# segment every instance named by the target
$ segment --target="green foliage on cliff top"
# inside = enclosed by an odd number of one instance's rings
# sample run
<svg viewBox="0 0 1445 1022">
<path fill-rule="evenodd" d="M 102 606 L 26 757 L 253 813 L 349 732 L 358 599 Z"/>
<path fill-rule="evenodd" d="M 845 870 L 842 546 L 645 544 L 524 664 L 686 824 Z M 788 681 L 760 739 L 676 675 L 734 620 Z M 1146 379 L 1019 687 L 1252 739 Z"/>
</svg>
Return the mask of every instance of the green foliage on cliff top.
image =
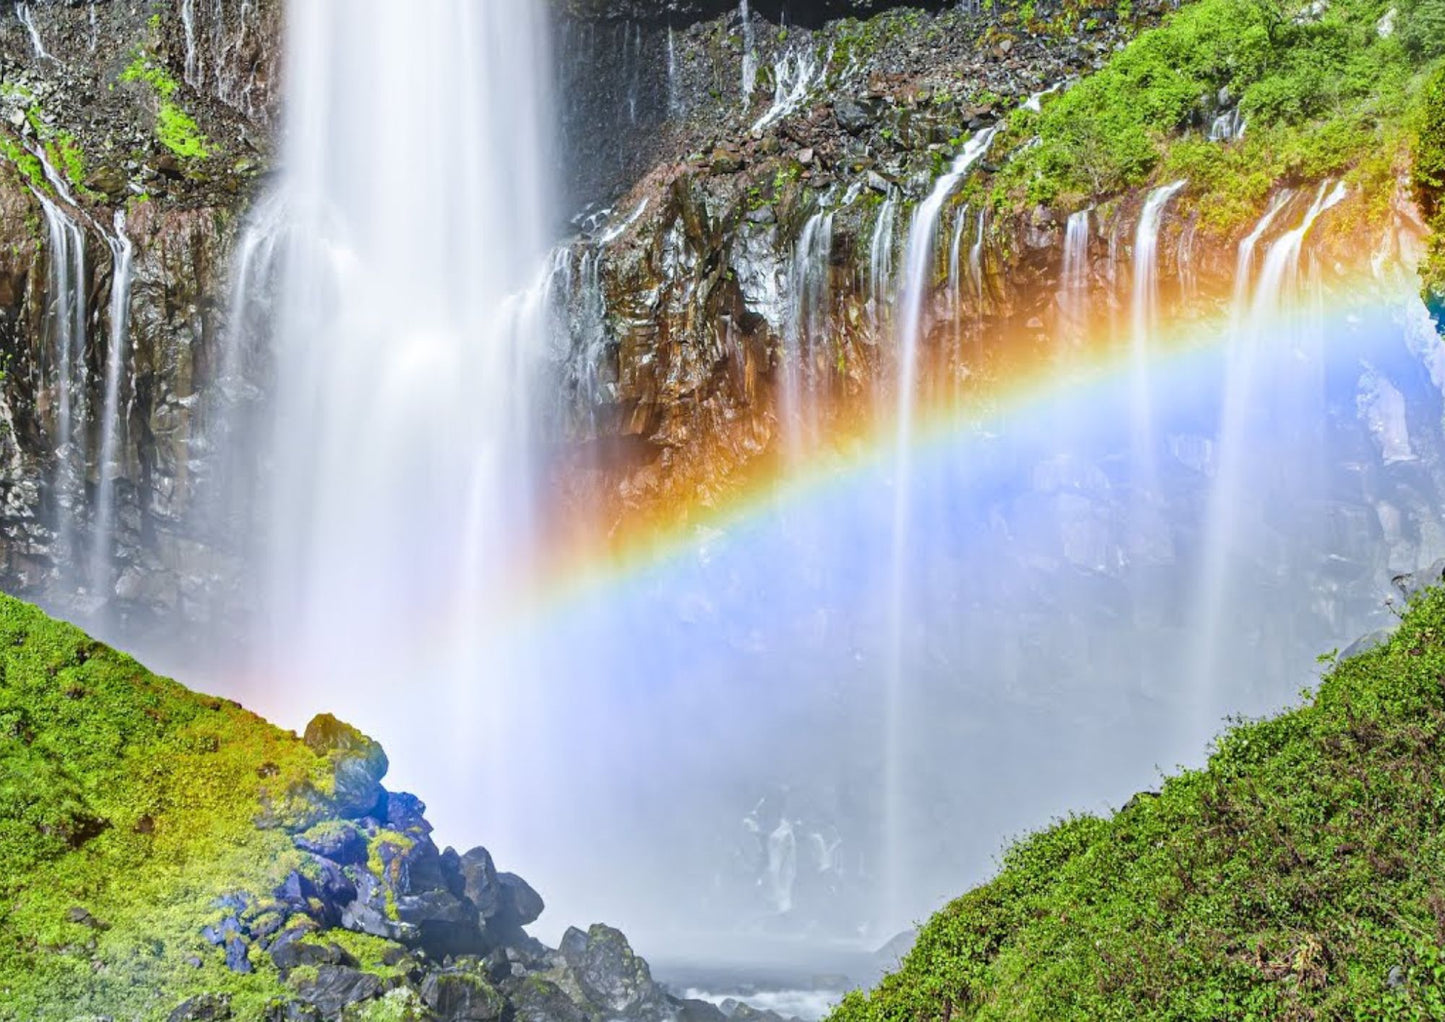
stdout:
<svg viewBox="0 0 1445 1022">
<path fill-rule="evenodd" d="M 1445 12 L 1445 0 L 1422 0 L 1401 6 L 1394 0 L 1320 0 L 1283 4 L 1273 0 L 1202 0 L 1178 10 L 1162 27 L 1143 33 L 1103 68 L 1045 104 L 1041 114 L 1017 114 L 1003 143 L 1018 145 L 1037 137 L 1037 145 L 1018 153 L 1003 172 L 997 199 L 1074 206 L 1157 179 L 1187 177 L 1207 227 L 1226 231 L 1257 215 L 1265 196 L 1277 182 L 1347 174 L 1372 161 L 1393 161 L 1408 139 L 1405 122 L 1425 66 L 1438 47 L 1429 27 Z M 1203 137 L 1221 90 L 1248 120 L 1245 138 L 1225 145 Z"/>
<path fill-rule="evenodd" d="M 296 738 L 227 701 L 196 695 L 19 601 L 0 595 L 0 1021 L 69 1019 L 94 1014 L 120 1019 L 163 1018 L 181 999 L 203 991 L 230 992 L 238 1018 L 260 1017 L 263 1005 L 284 991 L 270 961 L 252 961 L 258 972 L 244 977 L 226 970 L 221 952 L 201 940 L 199 928 L 220 917 L 215 899 L 238 889 L 268 891 L 299 859 L 286 833 L 255 826 L 268 807 L 286 806 L 289 794 L 325 786 L 327 763 Z"/>
<path fill-rule="evenodd" d="M 1424 297 L 1439 323 L 1445 326 L 1445 68 L 1441 68 L 1432 77 L 1423 94 L 1413 165 L 1413 182 L 1417 199 L 1422 211 L 1434 228 L 1434 234 L 1421 273 Z M 1445 27 L 1442 27 L 1442 45 L 1445 45 Z"/>
<path fill-rule="evenodd" d="M 987 1020 L 1123 1020 L 1445 1019 L 1445 592 L 1431 591 L 1415 604 L 1388 645 L 1336 665 L 1304 707 L 1268 720 L 1238 723 L 1218 740 L 1207 767 L 1170 778 L 1158 796 L 1139 796 L 1110 819 L 1077 816 L 1023 841 L 1006 853 L 998 878 L 951 903 L 928 922 L 900 970 L 870 994 L 850 994 L 831 1022 Z"/>
</svg>

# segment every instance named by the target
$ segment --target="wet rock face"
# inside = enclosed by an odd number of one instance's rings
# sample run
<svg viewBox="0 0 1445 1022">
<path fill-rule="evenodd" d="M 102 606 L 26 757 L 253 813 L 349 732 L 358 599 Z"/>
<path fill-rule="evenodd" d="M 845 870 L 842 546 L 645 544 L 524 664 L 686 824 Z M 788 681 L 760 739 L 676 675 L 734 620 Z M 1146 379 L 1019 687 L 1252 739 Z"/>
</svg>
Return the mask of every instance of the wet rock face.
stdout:
<svg viewBox="0 0 1445 1022">
<path fill-rule="evenodd" d="M 279 102 L 281 0 L 181 0 L 162 6 L 100 1 L 13 5 L 0 16 L 0 38 L 6 57 L 0 71 L 0 133 L 7 157 L 0 161 L 0 342 L 6 361 L 0 400 L 0 572 L 5 587 L 85 621 L 102 612 L 133 636 L 233 614 L 240 601 L 237 539 L 198 510 L 199 493 L 210 470 L 204 413 L 224 332 L 232 241 L 261 171 L 268 165 Z M 104 421 L 117 260 L 122 234 L 133 244 L 126 336 L 111 426 Z M 108 565 L 93 536 L 102 484 L 113 490 Z M 78 238 L 65 280 L 57 279 L 56 220 Z M 81 318 L 65 353 L 60 352 L 56 308 L 74 306 Z M 109 465 L 101 464 L 106 432 L 116 437 Z"/>
<path fill-rule="evenodd" d="M 1102 17 L 1061 38 L 1016 33 L 1001 50 L 998 25 L 986 16 L 908 8 L 815 29 L 774 24 L 752 10 L 746 22 L 737 11 L 667 31 L 627 22 L 608 25 L 637 74 L 623 132 L 634 117 L 648 129 L 641 151 L 652 166 L 614 202 L 611 214 L 579 220 L 583 230 L 552 278 L 563 355 L 554 367 L 560 430 L 584 456 L 559 475 L 587 481 L 578 506 L 605 505 L 618 523 L 663 506 L 710 504 L 782 447 L 778 409 L 789 349 L 808 343 L 797 381 L 822 420 L 859 414 L 890 377 L 895 325 L 891 319 L 911 215 L 965 139 L 998 123 L 1030 96 L 1097 67 L 1130 33 L 1163 14 L 1163 5 L 1141 8 L 1137 26 Z M 955 203 L 941 222 L 940 265 L 953 235 L 977 262 L 967 294 L 930 294 L 926 320 L 945 312 L 975 339 L 1009 321 L 1040 336 L 1055 319 L 1064 212 L 1040 209 L 1011 222 L 987 221 L 985 236 Z M 1128 232 L 1137 206 L 1131 198 L 1109 214 L 1108 231 Z M 803 235 L 827 214 L 826 245 L 799 256 Z M 975 371 L 956 358 L 937 367 L 948 378 Z M 587 123 L 616 123 L 617 114 L 598 107 L 587 112 Z M 626 181 L 625 165 L 605 158 L 595 162 Z M 1089 275 L 1111 274 L 1099 249 Z"/>
</svg>

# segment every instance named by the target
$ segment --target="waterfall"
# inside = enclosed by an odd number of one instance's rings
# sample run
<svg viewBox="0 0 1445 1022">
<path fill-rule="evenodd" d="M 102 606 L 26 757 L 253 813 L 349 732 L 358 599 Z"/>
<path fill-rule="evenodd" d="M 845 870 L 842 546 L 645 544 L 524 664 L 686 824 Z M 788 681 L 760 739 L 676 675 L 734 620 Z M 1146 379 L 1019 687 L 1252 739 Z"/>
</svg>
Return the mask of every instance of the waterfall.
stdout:
<svg viewBox="0 0 1445 1022">
<path fill-rule="evenodd" d="M 89 52 L 93 53 L 97 51 L 99 39 L 99 32 L 97 8 L 95 0 L 92 0 L 88 9 L 88 17 L 90 32 L 90 37 L 88 43 Z"/>
<path fill-rule="evenodd" d="M 768 858 L 767 875 L 770 900 L 775 911 L 780 915 L 789 912 L 793 905 L 793 891 L 797 873 L 797 843 L 792 822 L 785 817 L 767 837 L 767 854 Z"/>
<path fill-rule="evenodd" d="M 1245 509 L 1251 499 L 1248 480 L 1257 430 L 1251 428 L 1258 396 L 1256 378 L 1260 360 L 1279 353 L 1280 343 L 1297 324 L 1279 322 L 1300 286 L 1299 262 L 1304 242 L 1317 217 L 1344 197 L 1343 189 L 1324 182 L 1299 224 L 1276 239 L 1267 251 L 1255 286 L 1252 277 L 1258 245 L 1293 199 L 1288 189 L 1276 195 L 1251 232 L 1241 240 L 1237 251 L 1228 348 L 1226 353 L 1215 471 L 1209 495 L 1194 616 L 1194 645 L 1188 662 L 1194 706 L 1185 725 L 1193 729 L 1188 739 L 1207 738 L 1216 725 L 1219 645 L 1224 639 L 1224 617 L 1232 585 L 1230 562 L 1243 540 L 1241 532 Z"/>
<path fill-rule="evenodd" d="M 926 328 L 924 310 L 934 285 L 939 218 L 945 201 L 987 152 L 999 128 L 995 125 L 972 136 L 916 212 L 908 236 L 898 338 L 897 424 L 893 487 L 893 530 L 891 560 L 889 660 L 884 685 L 884 851 L 883 918 L 892 919 L 898 905 L 902 870 L 902 773 L 899 761 L 903 739 L 907 592 L 912 480 L 913 437 L 919 354 Z"/>
<path fill-rule="evenodd" d="M 770 108 L 752 125 L 752 131 L 760 131 L 787 116 L 800 107 L 816 83 L 821 68 L 812 48 L 805 42 L 804 46 L 792 50 L 781 58 L 773 67 L 774 95 Z"/>
<path fill-rule="evenodd" d="M 995 126 L 977 133 L 967 141 L 948 172 L 937 181 L 931 193 L 917 209 L 908 238 L 902 301 L 903 317 L 898 338 L 899 379 L 898 388 L 899 416 L 899 452 L 902 456 L 911 447 L 914 394 L 916 387 L 918 349 L 925 329 L 924 307 L 932 290 L 936 261 L 935 255 L 939 216 L 946 199 L 986 153 L 999 129 Z"/>
<path fill-rule="evenodd" d="M 35 56 L 44 59 L 51 59 L 51 56 L 44 47 L 42 39 L 28 2 L 16 2 L 15 9 L 17 18 L 28 33 Z"/>
<path fill-rule="evenodd" d="M 829 340 L 828 310 L 834 213 L 818 211 L 807 221 L 795 245 L 789 282 L 790 288 L 788 314 L 785 325 L 781 380 L 780 408 L 785 447 L 790 461 L 799 463 L 805 450 L 817 440 L 817 377 L 819 370 L 812 345 Z"/>
<path fill-rule="evenodd" d="M 750 100 L 756 85 L 757 61 L 754 34 L 749 4 L 748 0 L 740 0 L 740 18 L 743 48 L 741 79 L 741 95 L 745 110 Z"/>
<path fill-rule="evenodd" d="M 187 83 L 196 88 L 200 86 L 198 53 L 195 20 L 194 0 L 183 0 L 181 8 L 181 17 L 185 41 L 184 77 Z"/>
<path fill-rule="evenodd" d="M 890 194 L 879 207 L 869 248 L 869 277 L 868 304 L 875 340 L 881 340 L 889 319 L 888 315 L 893 281 L 893 268 L 894 228 L 898 204 L 897 198 Z"/>
<path fill-rule="evenodd" d="M 257 638 L 265 669 L 292 707 L 323 708 L 344 699 L 357 718 L 412 752 L 420 769 L 440 769 L 439 750 L 467 751 L 489 763 L 454 761 L 450 773 L 471 787 L 470 805 L 485 805 L 489 830 L 506 844 L 511 791 L 500 765 L 521 741 L 526 667 L 490 655 L 489 625 L 516 594 L 509 583 L 526 570 L 533 532 L 534 451 L 532 374 L 542 333 L 530 290 L 545 264 L 549 187 L 546 32 L 543 5 L 532 0 L 437 0 L 423 9 L 386 0 L 293 0 L 288 6 L 285 130 L 278 198 L 286 210 L 281 285 L 274 312 L 273 430 L 253 441 L 270 468 L 265 508 L 264 616 Z M 241 258 L 259 263 L 270 242 L 260 233 L 242 247 Z M 377 124 L 389 124 L 385 145 L 378 142 Z M 252 453 L 237 445 L 233 461 Z"/>
<path fill-rule="evenodd" d="M 667 32 L 667 74 L 668 116 L 677 118 L 683 109 L 675 43 L 675 33 L 673 27 L 669 24 Z"/>
<path fill-rule="evenodd" d="M 1072 213 L 1066 224 L 1061 274 L 1059 300 L 1062 313 L 1061 346 L 1076 347 L 1086 340 L 1088 328 L 1089 272 L 1089 249 L 1092 208 Z"/>
<path fill-rule="evenodd" d="M 1158 289 L 1158 240 L 1165 208 L 1188 183 L 1181 180 L 1157 188 L 1149 193 L 1141 211 L 1136 231 L 1133 257 L 1132 350 L 1131 364 L 1134 485 L 1148 490 L 1153 486 L 1153 417 L 1148 368 L 1152 334 L 1157 324 L 1159 300 Z"/>
<path fill-rule="evenodd" d="M 986 210 L 980 207 L 978 214 L 974 241 L 970 249 L 969 264 L 970 274 L 975 286 L 975 297 L 977 302 L 976 315 L 981 319 L 983 314 L 986 285 L 985 281 L 983 259 L 985 246 Z"/>
<path fill-rule="evenodd" d="M 950 315 L 953 321 L 953 330 L 951 358 L 953 371 L 958 374 L 962 369 L 962 347 L 964 331 L 963 316 L 963 250 L 965 234 L 970 223 L 970 206 L 965 204 L 956 214 L 948 260 L 949 302 Z"/>
<path fill-rule="evenodd" d="M 45 326 L 51 370 L 49 376 L 56 400 L 51 440 L 56 461 L 53 482 L 55 495 L 58 560 L 69 560 L 74 552 L 74 522 L 84 499 L 84 433 L 76 429 L 77 421 L 83 421 L 85 372 L 84 351 L 87 314 L 85 284 L 86 276 L 84 231 L 56 202 L 34 189 L 45 219 L 48 252 Z"/>
<path fill-rule="evenodd" d="M 1217 116 L 1212 123 L 1207 139 L 1212 142 L 1229 142 L 1244 138 L 1247 123 L 1239 109 L 1235 108 Z"/>
<path fill-rule="evenodd" d="M 105 369 L 99 455 L 90 565 L 90 584 L 93 593 L 108 598 L 113 590 L 114 533 L 116 512 L 115 480 L 122 472 L 118 463 L 124 423 L 120 406 L 121 384 L 127 349 L 129 313 L 134 247 L 126 232 L 126 219 L 124 211 L 116 211 L 114 221 L 115 235 L 108 239 L 112 255 L 113 269 L 109 313 L 109 330 Z"/>
</svg>

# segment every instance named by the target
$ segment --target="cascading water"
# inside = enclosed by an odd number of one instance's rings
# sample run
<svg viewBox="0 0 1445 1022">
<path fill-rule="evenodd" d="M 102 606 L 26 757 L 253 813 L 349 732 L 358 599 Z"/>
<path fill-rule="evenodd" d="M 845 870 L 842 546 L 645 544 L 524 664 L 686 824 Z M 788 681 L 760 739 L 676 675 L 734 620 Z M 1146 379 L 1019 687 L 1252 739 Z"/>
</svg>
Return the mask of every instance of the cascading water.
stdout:
<svg viewBox="0 0 1445 1022">
<path fill-rule="evenodd" d="M 121 390 L 127 352 L 134 246 L 127 234 L 125 213 L 117 210 L 114 220 L 115 235 L 109 239 L 112 256 L 112 275 L 109 314 L 109 327 L 100 428 L 100 442 L 90 565 L 90 583 L 93 594 L 108 594 L 112 591 L 116 509 L 115 481 L 122 469 L 118 462 L 125 426 L 121 403 Z"/>
<path fill-rule="evenodd" d="M 35 56 L 44 59 L 50 59 L 51 56 L 43 45 L 43 41 L 30 9 L 29 2 L 16 2 L 15 9 L 17 18 L 28 33 Z"/>
<path fill-rule="evenodd" d="M 1150 349 L 1153 334 L 1158 322 L 1159 292 L 1159 236 L 1165 210 L 1188 183 L 1181 180 L 1156 188 L 1149 193 L 1142 208 L 1136 230 L 1132 264 L 1133 268 L 1131 375 L 1132 391 L 1131 416 L 1132 421 L 1134 486 L 1146 494 L 1152 490 L 1154 483 L 1154 435 L 1152 398 L 1149 379 Z"/>
<path fill-rule="evenodd" d="M 805 451 L 818 440 L 817 401 L 817 369 L 813 346 L 828 342 L 833 211 L 819 211 L 806 222 L 795 246 L 789 280 L 790 289 L 788 315 L 785 325 L 780 408 L 785 450 L 793 464 L 800 464 Z"/>
<path fill-rule="evenodd" d="M 976 315 L 981 318 L 983 314 L 986 286 L 983 261 L 986 241 L 986 210 L 981 208 L 978 213 L 974 240 L 970 249 L 969 262 L 969 271 L 974 284 L 976 303 Z"/>
<path fill-rule="evenodd" d="M 741 80 L 741 96 L 745 109 L 756 87 L 757 59 L 751 12 L 748 0 L 740 0 L 739 14 L 743 45 Z"/>
<path fill-rule="evenodd" d="M 868 280 L 868 307 L 875 338 L 882 339 L 890 320 L 894 271 L 893 264 L 895 223 L 899 200 L 890 194 L 879 207 L 869 247 Z"/>
<path fill-rule="evenodd" d="M 1092 208 L 1072 213 L 1066 223 L 1060 282 L 1059 302 L 1062 315 L 1062 326 L 1058 338 L 1061 351 L 1066 354 L 1068 349 L 1079 346 L 1088 335 L 1089 268 L 1089 249 Z"/>
<path fill-rule="evenodd" d="M 75 522 L 84 500 L 84 433 L 75 427 L 84 418 L 84 349 L 87 323 L 85 239 L 83 229 L 53 200 L 35 188 L 34 193 L 41 205 L 46 226 L 48 258 L 46 291 L 48 302 L 45 324 L 47 354 L 50 361 L 48 381 L 56 400 L 50 441 L 55 459 L 53 485 L 57 546 L 62 560 L 73 563 Z"/>
<path fill-rule="evenodd" d="M 792 113 L 800 107 L 817 84 L 820 73 L 826 69 L 827 59 L 820 65 L 812 48 L 806 44 L 788 51 L 773 67 L 774 95 L 770 108 L 752 125 L 752 131 L 761 131 Z"/>
<path fill-rule="evenodd" d="M 897 337 L 897 425 L 893 480 L 894 512 L 890 596 L 890 656 L 884 682 L 884 848 L 882 859 L 884 872 L 882 919 L 896 921 L 900 897 L 900 873 L 905 867 L 900 843 L 903 839 L 900 746 L 903 740 L 905 653 L 906 644 L 909 525 L 911 519 L 913 435 L 920 349 L 926 331 L 925 307 L 933 290 L 940 214 L 947 199 L 986 153 L 999 129 L 997 125 L 979 132 L 968 140 L 947 174 L 943 175 L 917 210 L 909 232 L 901 300 L 902 316 Z"/>
<path fill-rule="evenodd" d="M 1224 613 L 1234 582 L 1231 567 L 1237 550 L 1241 549 L 1244 509 L 1249 502 L 1248 483 L 1253 465 L 1257 371 L 1260 362 L 1285 352 L 1297 323 L 1281 324 L 1282 311 L 1290 306 L 1300 290 L 1300 259 L 1306 237 L 1320 215 L 1345 197 L 1342 188 L 1324 182 L 1299 224 L 1276 239 L 1267 250 L 1256 286 L 1253 276 L 1257 246 L 1291 203 L 1293 195 L 1288 189 L 1276 195 L 1256 226 L 1240 243 L 1237 253 L 1228 346 L 1226 352 L 1215 469 L 1206 516 L 1196 606 L 1192 614 L 1196 634 L 1189 663 L 1193 706 L 1184 723 L 1186 742 L 1207 739 L 1225 708 L 1217 705 L 1219 645 L 1224 640 Z"/>
<path fill-rule="evenodd" d="M 533 451 L 531 373 L 541 330 L 520 298 L 543 264 L 548 197 L 546 58 L 542 5 L 526 0 L 439 0 L 422 10 L 384 0 L 295 0 L 289 5 L 285 169 L 278 199 L 287 211 L 284 271 L 276 316 L 274 422 L 267 457 L 272 467 L 268 522 L 266 670 L 292 710 L 345 704 L 420 770 L 438 770 L 437 748 L 446 747 L 456 787 L 432 808 L 442 818 L 471 809 L 457 824 L 507 848 L 508 789 L 499 770 L 476 772 L 479 759 L 497 765 L 509 752 L 508 734 L 525 734 L 526 665 L 491 658 L 486 636 L 526 559 L 532 533 Z M 377 145 L 376 124 L 390 124 L 386 145 Z M 427 712 L 429 698 L 443 701 L 443 713 Z"/>
</svg>

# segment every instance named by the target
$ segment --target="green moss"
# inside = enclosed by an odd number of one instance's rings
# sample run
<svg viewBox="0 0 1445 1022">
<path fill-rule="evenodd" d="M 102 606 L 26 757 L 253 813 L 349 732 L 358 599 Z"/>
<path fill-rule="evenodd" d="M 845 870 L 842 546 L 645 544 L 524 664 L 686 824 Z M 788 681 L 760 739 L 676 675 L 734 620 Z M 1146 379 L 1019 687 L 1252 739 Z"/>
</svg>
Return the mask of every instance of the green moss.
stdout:
<svg viewBox="0 0 1445 1022">
<path fill-rule="evenodd" d="M 1422 212 L 1434 230 L 1425 261 L 1421 268 L 1423 294 L 1440 324 L 1445 325 L 1445 67 L 1441 67 L 1432 77 L 1422 94 L 1419 112 L 1412 173 L 1413 187 Z"/>
<path fill-rule="evenodd" d="M 1104 67 L 1046 104 L 1039 115 L 1020 111 L 1011 120 L 999 146 L 1017 150 L 1002 174 L 1002 204 L 1035 203 L 1072 207 L 1162 178 L 1187 177 L 1192 185 L 1185 201 L 1197 204 L 1207 229 L 1225 233 L 1257 216 L 1266 193 L 1278 181 L 1344 175 L 1383 150 L 1398 152 L 1407 144 L 1406 118 L 1422 81 L 1423 60 L 1394 37 L 1382 38 L 1375 27 L 1389 5 L 1382 0 L 1335 0 L 1315 19 L 1298 16 L 1295 8 L 1270 0 L 1201 0 L 1178 11 L 1160 27 L 1143 33 Z M 1228 144 L 1205 142 L 1203 128 L 1219 91 L 1226 90 L 1249 122 L 1245 138 Z M 1398 16 L 1407 27 L 1421 14 L 1406 10 Z"/>
<path fill-rule="evenodd" d="M 1445 592 L 1432 591 L 1414 604 L 1394 638 L 1384 647 L 1335 665 L 1305 706 L 1271 719 L 1238 723 L 1218 740 L 1207 767 L 1168 779 L 1159 795 L 1139 796 L 1108 820 L 1084 815 L 1063 821 L 1011 848 L 996 879 L 953 902 L 927 923 L 901 969 L 868 994 L 854 994 L 834 1013 L 833 1022 L 1023 1019 L 1143 1020 L 1440 1019 L 1445 1001 Z"/>
<path fill-rule="evenodd" d="M 7 133 L 0 132 L 0 155 L 13 166 L 32 187 L 46 195 L 53 191 L 46 177 L 40 160 L 21 145 L 17 140 Z"/>
<path fill-rule="evenodd" d="M 327 764 L 296 738 L 227 701 L 201 696 L 146 671 L 131 659 L 9 597 L 0 597 L 0 863 L 0 1020 L 51 1020 L 94 1014 L 123 1018 L 164 1018 L 179 1001 L 203 992 L 229 993 L 237 1017 L 259 1017 L 262 1005 L 280 992 L 279 978 L 263 955 L 252 959 L 258 972 L 243 977 L 227 971 L 219 953 L 200 937 L 200 927 L 216 918 L 215 899 L 234 890 L 268 891 L 302 861 L 286 833 L 256 826 L 268 804 L 289 789 L 314 783 Z"/>
<path fill-rule="evenodd" d="M 120 76 L 120 81 L 145 84 L 154 91 L 159 100 L 156 125 L 156 134 L 159 141 L 177 156 L 187 159 L 203 159 L 209 156 L 209 142 L 200 131 L 196 122 L 174 99 L 181 85 L 166 68 L 152 59 L 145 51 L 137 51 L 132 60 Z"/>
</svg>

